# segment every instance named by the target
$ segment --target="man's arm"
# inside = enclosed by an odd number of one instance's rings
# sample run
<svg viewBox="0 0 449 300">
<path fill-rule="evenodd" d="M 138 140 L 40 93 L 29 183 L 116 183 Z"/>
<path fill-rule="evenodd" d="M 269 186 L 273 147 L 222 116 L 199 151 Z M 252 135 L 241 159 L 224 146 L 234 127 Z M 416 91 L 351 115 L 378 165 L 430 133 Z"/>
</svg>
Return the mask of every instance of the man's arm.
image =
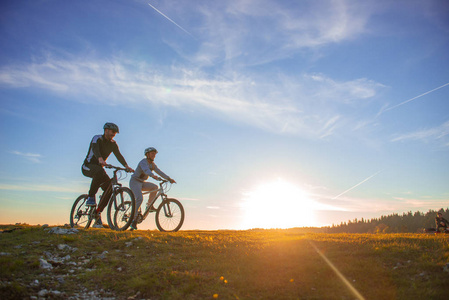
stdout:
<svg viewBox="0 0 449 300">
<path fill-rule="evenodd" d="M 134 169 L 130 168 L 128 165 L 126 161 L 120 152 L 117 144 L 115 144 L 115 146 L 113 150 L 113 152 L 117 159 L 124 167 L 128 169 L 129 170 L 127 171 L 134 172 Z"/>
<path fill-rule="evenodd" d="M 106 164 L 104 161 L 104 160 L 101 155 L 100 148 L 100 141 L 101 137 L 99 134 L 92 139 L 91 145 L 92 151 L 94 155 L 94 158 L 96 158 L 99 164 L 104 166 Z"/>
</svg>

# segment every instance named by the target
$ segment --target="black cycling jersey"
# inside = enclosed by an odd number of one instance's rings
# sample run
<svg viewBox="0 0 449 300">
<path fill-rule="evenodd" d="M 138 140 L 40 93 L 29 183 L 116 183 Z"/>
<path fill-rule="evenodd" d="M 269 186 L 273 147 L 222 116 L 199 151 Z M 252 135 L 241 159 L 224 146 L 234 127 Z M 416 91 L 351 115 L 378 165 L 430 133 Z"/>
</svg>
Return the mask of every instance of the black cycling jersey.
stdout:
<svg viewBox="0 0 449 300">
<path fill-rule="evenodd" d="M 93 137 L 93 138 L 90 144 L 89 148 L 84 164 L 95 164 L 99 165 L 98 157 L 102 157 L 105 162 L 111 153 L 113 152 L 117 159 L 122 165 L 126 166 L 127 164 L 124 158 L 120 152 L 117 143 L 113 140 L 108 140 L 102 135 L 97 135 Z"/>
</svg>

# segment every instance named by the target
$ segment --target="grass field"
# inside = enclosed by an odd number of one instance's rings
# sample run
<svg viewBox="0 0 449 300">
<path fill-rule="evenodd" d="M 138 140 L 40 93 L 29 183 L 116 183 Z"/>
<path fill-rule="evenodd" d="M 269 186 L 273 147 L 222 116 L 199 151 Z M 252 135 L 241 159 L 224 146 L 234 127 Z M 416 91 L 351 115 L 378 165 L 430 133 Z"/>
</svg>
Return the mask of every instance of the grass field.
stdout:
<svg viewBox="0 0 449 300">
<path fill-rule="evenodd" d="M 183 231 L 176 233 L 164 233 L 153 231 L 116 232 L 106 229 L 91 229 L 68 235 L 52 234 L 40 227 L 32 226 L 5 226 L 1 229 L 19 228 L 11 232 L 0 234 L 0 299 L 36 299 L 40 298 L 63 299 L 277 299 L 449 299 L 449 273 L 442 269 L 449 261 L 449 236 L 441 235 L 407 234 L 304 234 L 297 230 L 203 231 Z M 50 269 L 43 269 L 42 259 L 52 264 Z"/>
</svg>

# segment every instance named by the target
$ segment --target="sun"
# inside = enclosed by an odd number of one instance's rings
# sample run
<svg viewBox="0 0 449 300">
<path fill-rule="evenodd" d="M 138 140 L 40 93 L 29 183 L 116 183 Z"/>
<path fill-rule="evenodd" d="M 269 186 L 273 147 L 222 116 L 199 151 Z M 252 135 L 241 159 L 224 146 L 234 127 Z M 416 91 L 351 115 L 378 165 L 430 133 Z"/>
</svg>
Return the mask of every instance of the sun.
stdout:
<svg viewBox="0 0 449 300">
<path fill-rule="evenodd" d="M 316 204 L 305 192 L 295 185 L 280 179 L 276 181 L 259 185 L 251 191 L 244 194 L 241 207 L 243 210 L 242 228 L 246 229 L 255 228 L 282 228 L 305 227 L 315 226 L 315 212 Z"/>
</svg>

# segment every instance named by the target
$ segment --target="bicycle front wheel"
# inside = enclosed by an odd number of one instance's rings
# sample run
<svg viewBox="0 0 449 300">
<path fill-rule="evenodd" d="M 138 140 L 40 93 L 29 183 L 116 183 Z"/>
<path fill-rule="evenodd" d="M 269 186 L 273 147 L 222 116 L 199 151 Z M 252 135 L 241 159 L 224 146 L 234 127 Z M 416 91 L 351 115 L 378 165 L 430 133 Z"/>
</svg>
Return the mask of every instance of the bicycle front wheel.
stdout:
<svg viewBox="0 0 449 300">
<path fill-rule="evenodd" d="M 113 193 L 112 198 L 109 203 L 108 208 L 107 218 L 109 227 L 114 230 L 121 231 L 126 230 L 131 224 L 134 218 L 136 207 L 134 196 L 132 191 L 129 188 L 123 187 L 118 189 Z"/>
<path fill-rule="evenodd" d="M 182 226 L 184 221 L 185 214 L 184 209 L 182 205 L 178 200 L 172 198 L 168 198 L 161 203 L 156 212 L 156 225 L 159 230 L 165 232 L 175 232 L 179 230 Z"/>
<path fill-rule="evenodd" d="M 88 196 L 87 194 L 83 194 L 78 197 L 75 201 L 72 207 L 70 217 L 70 225 L 72 228 L 77 227 L 83 227 L 87 230 L 90 226 L 93 218 L 91 217 L 92 211 L 96 208 L 91 206 L 87 206 L 86 203 Z"/>
</svg>

